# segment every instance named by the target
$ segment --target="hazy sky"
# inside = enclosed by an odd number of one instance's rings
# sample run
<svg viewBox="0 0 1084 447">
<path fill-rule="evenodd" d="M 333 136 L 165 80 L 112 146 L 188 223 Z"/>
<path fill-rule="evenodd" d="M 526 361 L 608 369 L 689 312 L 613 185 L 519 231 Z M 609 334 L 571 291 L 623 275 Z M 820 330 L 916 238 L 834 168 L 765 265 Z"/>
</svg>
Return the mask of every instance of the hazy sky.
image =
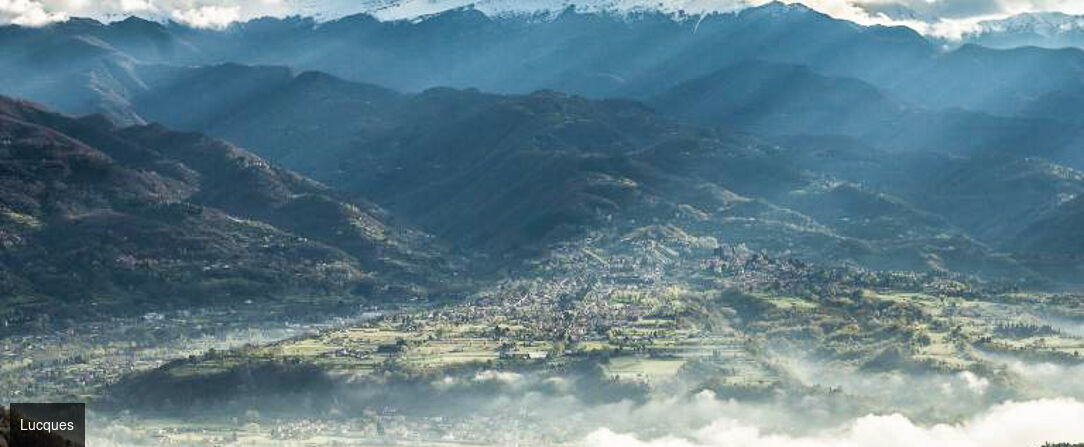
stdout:
<svg viewBox="0 0 1084 447">
<path fill-rule="evenodd" d="M 134 14 L 150 18 L 167 18 L 203 27 L 220 27 L 232 22 L 267 15 L 279 16 L 292 14 L 311 15 L 329 18 L 360 12 L 371 12 L 383 18 L 404 18 L 474 3 L 484 11 L 504 11 L 514 9 L 534 10 L 568 5 L 626 8 L 660 4 L 658 0 L 107 0 L 0 0 L 0 23 L 36 25 L 76 16 L 110 19 Z M 931 34 L 951 34 L 955 28 L 962 27 L 981 19 L 999 17 L 1022 12 L 1051 11 L 1084 14 L 1084 0 L 799 0 L 809 6 L 831 15 L 865 24 L 874 23 L 906 24 Z M 661 0 L 668 9 L 698 12 L 715 10 L 728 11 L 751 5 L 763 4 L 768 0 Z"/>
</svg>

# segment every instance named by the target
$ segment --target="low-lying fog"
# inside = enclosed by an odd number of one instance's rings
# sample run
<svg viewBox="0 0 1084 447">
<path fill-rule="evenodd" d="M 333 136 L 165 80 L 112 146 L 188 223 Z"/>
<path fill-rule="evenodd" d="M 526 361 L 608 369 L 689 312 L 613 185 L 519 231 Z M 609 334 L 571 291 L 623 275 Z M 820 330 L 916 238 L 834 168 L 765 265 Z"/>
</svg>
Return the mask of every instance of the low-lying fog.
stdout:
<svg viewBox="0 0 1084 447">
<path fill-rule="evenodd" d="M 1025 362 L 1013 359 L 990 359 L 998 366 L 985 375 L 973 372 L 945 373 L 862 372 L 806 359 L 788 358 L 779 362 L 793 384 L 763 396 L 738 399 L 674 384 L 647 391 L 643 387 L 615 385 L 589 368 L 559 372 L 465 371 L 428 380 L 382 386 L 345 384 L 330 392 L 308 392 L 233 401 L 169 423 L 133 411 L 119 416 L 94 415 L 102 422 L 91 429 L 91 446 L 157 445 L 165 439 L 184 444 L 182 436 L 162 437 L 162 433 L 194 432 L 219 433 L 218 443 L 244 445 L 362 445 L 389 443 L 412 445 L 552 445 L 615 447 L 894 447 L 1038 447 L 1048 442 L 1080 442 L 1084 437 L 1084 366 Z"/>
<path fill-rule="evenodd" d="M 716 446 L 737 447 L 874 447 L 942 447 L 1005 447 L 1040 446 L 1051 440 L 1078 440 L 1084 438 L 1084 403 L 1073 398 L 1035 400 L 1024 402 L 1008 402 L 991 407 L 961 422 L 926 425 L 917 424 L 901 414 L 872 414 L 856 418 L 834 427 L 803 435 L 765 431 L 756 424 L 736 417 L 722 416 L 713 422 L 690 433 L 646 439 L 630 434 L 616 432 L 608 428 L 601 428 L 586 437 L 584 445 L 607 447 L 635 447 L 639 446 L 670 447 Z"/>
</svg>

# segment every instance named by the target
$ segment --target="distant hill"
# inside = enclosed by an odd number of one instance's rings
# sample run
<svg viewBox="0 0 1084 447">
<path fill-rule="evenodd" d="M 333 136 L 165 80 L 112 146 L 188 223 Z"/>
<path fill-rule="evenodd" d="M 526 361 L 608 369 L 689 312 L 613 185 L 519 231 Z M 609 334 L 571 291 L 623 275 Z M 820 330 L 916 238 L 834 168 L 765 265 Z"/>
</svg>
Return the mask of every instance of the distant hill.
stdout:
<svg viewBox="0 0 1084 447">
<path fill-rule="evenodd" d="M 1035 98 L 1050 92 L 1080 90 L 1084 84 L 1084 50 L 1070 48 L 1057 50 L 1032 47 L 1024 47 L 1001 50 L 968 44 L 948 52 L 937 55 L 899 78 L 895 86 L 890 87 L 891 91 L 920 105 L 931 108 L 957 107 L 1004 116 L 1018 115 L 1023 107 Z"/>
<path fill-rule="evenodd" d="M 230 144 L 196 134 L 175 133 L 157 125 L 116 129 L 101 117 L 69 118 L 24 102 L 3 98 L 0 102 L 0 241 L 5 248 L 0 259 L 0 293 L 6 296 L 43 297 L 75 302 L 125 299 L 215 301 L 296 293 L 368 294 L 381 286 L 382 278 L 397 278 L 401 284 L 422 287 L 439 273 L 438 249 L 422 234 L 388 222 L 387 214 L 371 204 L 346 200 L 323 185 L 278 167 Z"/>
<path fill-rule="evenodd" d="M 728 67 L 703 77 L 682 83 L 655 97 L 651 102 L 662 111 L 688 117 L 707 124 L 724 125 L 760 133 L 780 135 L 793 134 L 817 134 L 860 135 L 868 132 L 876 126 L 886 126 L 906 113 L 907 107 L 888 98 L 874 86 L 854 79 L 830 77 L 818 74 L 806 66 L 750 61 Z"/>
<path fill-rule="evenodd" d="M 1066 201 L 1084 192 L 1084 175 L 1078 170 L 1037 157 L 1019 157 L 1003 154 L 983 155 L 971 157 L 933 152 L 917 152 L 897 153 L 875 148 L 854 138 L 832 137 L 791 136 L 774 139 L 786 149 L 779 158 L 798 165 L 864 186 L 869 189 L 901 197 L 918 208 L 942 218 L 979 239 L 998 246 L 1005 246 L 1013 240 L 1016 234 Z"/>
<path fill-rule="evenodd" d="M 977 157 L 947 169 L 922 192 L 931 210 L 952 220 L 982 239 L 1008 241 L 1026 226 L 1041 218 L 1067 200 L 1084 193 L 1084 173 L 1037 158 L 1018 159 L 1002 157 Z"/>
<path fill-rule="evenodd" d="M 184 69 L 160 66 L 146 69 L 150 91 L 135 98 L 134 109 L 141 117 L 182 129 L 196 130 L 258 148 L 261 156 L 299 169 L 328 161 L 323 158 L 363 140 L 369 135 L 385 130 L 396 122 L 399 108 L 405 105 L 407 96 L 374 85 L 349 82 L 318 72 L 306 72 L 295 75 L 281 67 L 255 67 L 228 64 Z"/>
<path fill-rule="evenodd" d="M 662 111 L 709 125 L 720 126 L 767 135 L 837 135 L 855 137 L 869 145 L 892 150 L 918 150 L 960 154 L 999 153 L 1069 157 L 1070 146 L 1082 136 L 1077 125 L 1055 121 L 1052 117 L 1018 118 L 999 117 L 973 111 L 930 109 L 909 104 L 857 79 L 825 76 L 805 66 L 751 61 L 731 66 L 706 76 L 680 84 L 653 98 L 650 102 Z"/>
<path fill-rule="evenodd" d="M 1077 278 L 1084 270 L 1084 234 L 1080 230 L 1084 224 L 1084 196 L 1078 196 L 1053 210 L 1046 215 L 1023 230 L 1014 242 L 1015 248 L 1034 263 L 1042 267 L 1046 272 L 1066 278 Z"/>
</svg>

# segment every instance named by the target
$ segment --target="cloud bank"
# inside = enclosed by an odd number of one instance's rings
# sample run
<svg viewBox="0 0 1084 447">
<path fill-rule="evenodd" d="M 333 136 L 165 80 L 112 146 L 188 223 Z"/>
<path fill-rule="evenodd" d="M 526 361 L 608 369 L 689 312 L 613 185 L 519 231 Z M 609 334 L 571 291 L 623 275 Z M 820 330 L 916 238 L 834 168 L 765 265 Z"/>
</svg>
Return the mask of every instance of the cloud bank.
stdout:
<svg viewBox="0 0 1084 447">
<path fill-rule="evenodd" d="M 77 17 L 87 17 L 103 20 L 114 20 L 132 15 L 159 20 L 173 20 L 199 27 L 220 28 L 234 22 L 265 16 L 305 15 L 328 20 L 355 13 L 367 12 L 386 19 L 410 18 L 472 4 L 485 12 L 526 11 L 561 8 L 571 5 L 587 9 L 618 9 L 659 8 L 696 14 L 713 11 L 725 12 L 766 3 L 771 0 L 578 0 L 0 0 L 0 23 L 36 26 Z M 952 38 L 973 27 L 977 21 L 1028 12 L 1058 11 L 1073 14 L 1084 14 L 1084 1 L 1076 0 L 783 0 L 789 3 L 801 3 L 835 17 L 863 24 L 905 25 L 926 34 Z"/>
<path fill-rule="evenodd" d="M 200 27 L 223 27 L 233 22 L 264 16 L 281 16 L 293 13 L 295 8 L 285 0 L 0 0 L 0 22 L 28 26 L 37 26 L 74 17 L 87 17 L 103 20 L 114 20 L 133 15 L 158 20 L 174 20 Z"/>
<path fill-rule="evenodd" d="M 1009 402 L 993 407 L 986 412 L 959 424 L 942 424 L 926 427 L 916 424 L 902 415 L 871 415 L 858 418 L 843 427 L 811 435 L 801 436 L 765 433 L 755 426 L 732 419 L 720 419 L 701 429 L 688 438 L 668 437 L 647 440 L 601 428 L 592 433 L 582 443 L 589 447 L 915 447 L 1015 447 L 1040 446 L 1047 442 L 1084 440 L 1084 402 L 1071 399 L 1048 399 L 1024 402 Z"/>
</svg>

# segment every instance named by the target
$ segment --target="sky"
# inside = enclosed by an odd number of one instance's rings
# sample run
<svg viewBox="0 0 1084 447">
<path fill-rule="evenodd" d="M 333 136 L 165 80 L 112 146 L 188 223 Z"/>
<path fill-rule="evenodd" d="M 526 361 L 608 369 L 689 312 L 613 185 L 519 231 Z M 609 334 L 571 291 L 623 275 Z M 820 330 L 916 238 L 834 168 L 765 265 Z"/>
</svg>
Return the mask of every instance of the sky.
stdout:
<svg viewBox="0 0 1084 447">
<path fill-rule="evenodd" d="M 171 19 L 198 27 L 221 28 L 233 22 L 264 16 L 306 15 L 329 19 L 360 12 L 368 12 L 385 19 L 410 18 L 472 3 L 485 12 L 557 8 L 571 4 L 588 8 L 644 8 L 662 4 L 664 9 L 694 13 L 713 11 L 729 11 L 765 3 L 770 0 L 634 0 L 0 0 L 0 24 L 10 23 L 33 26 L 64 20 L 70 17 L 90 17 L 102 20 L 112 20 L 132 15 L 155 19 Z M 1073 14 L 1084 14 L 1084 0 L 784 0 L 788 2 L 799 2 L 835 17 L 866 24 L 906 25 L 926 34 L 952 38 L 981 20 L 994 19 L 1025 12 L 1058 11 Z"/>
</svg>

